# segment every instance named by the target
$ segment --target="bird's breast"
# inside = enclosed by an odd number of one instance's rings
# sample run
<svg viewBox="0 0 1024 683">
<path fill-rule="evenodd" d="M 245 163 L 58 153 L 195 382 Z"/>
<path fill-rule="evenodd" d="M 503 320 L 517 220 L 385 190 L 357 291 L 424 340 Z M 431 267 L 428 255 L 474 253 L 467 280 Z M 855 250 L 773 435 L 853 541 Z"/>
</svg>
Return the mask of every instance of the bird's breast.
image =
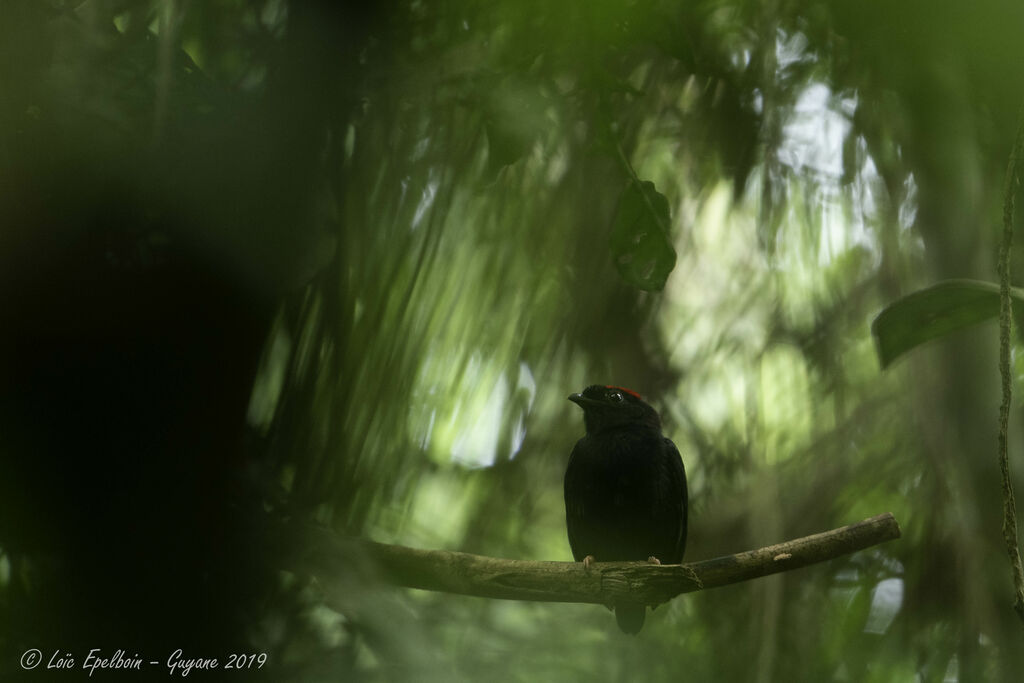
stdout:
<svg viewBox="0 0 1024 683">
<path fill-rule="evenodd" d="M 661 438 L 659 434 L 651 436 L 629 432 L 612 433 L 586 438 L 589 442 L 579 449 L 580 461 L 577 465 L 586 472 L 587 492 L 598 499 L 604 508 L 617 509 L 643 507 L 657 481 L 657 452 Z"/>
</svg>

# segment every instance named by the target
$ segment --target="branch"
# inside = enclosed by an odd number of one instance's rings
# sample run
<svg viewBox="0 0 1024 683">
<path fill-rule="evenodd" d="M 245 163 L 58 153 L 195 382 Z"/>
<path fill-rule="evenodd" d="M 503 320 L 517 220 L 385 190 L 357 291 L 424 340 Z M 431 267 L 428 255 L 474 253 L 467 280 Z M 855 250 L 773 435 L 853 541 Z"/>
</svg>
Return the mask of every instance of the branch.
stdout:
<svg viewBox="0 0 1024 683">
<path fill-rule="evenodd" d="M 1003 501 L 1003 515 L 1002 532 L 1014 585 L 1014 608 L 1020 619 L 1024 622 L 1024 573 L 1018 541 L 1016 506 L 1009 467 L 1008 450 L 1008 427 L 1012 396 L 1012 380 L 1010 364 L 1011 315 L 1012 311 L 1010 291 L 1010 254 L 1013 232 L 1015 194 L 1019 183 L 1017 167 L 1024 144 L 1024 107 L 1018 115 L 1018 126 L 1007 167 L 1004 190 L 1003 227 L 999 256 L 1000 300 L 1000 359 L 999 364 L 1002 386 L 1002 400 L 999 414 L 998 459 L 1000 470 Z"/>
<path fill-rule="evenodd" d="M 595 562 L 588 571 L 576 562 L 529 561 L 500 559 L 458 552 L 416 549 L 355 539 L 343 541 L 327 530 L 319 530 L 317 538 L 306 536 L 304 541 L 306 566 L 315 575 L 327 582 L 354 549 L 369 555 L 390 583 L 406 587 L 489 598 L 534 601 L 609 604 L 624 596 L 653 605 L 668 601 L 679 594 L 736 583 L 832 559 L 900 537 L 900 529 L 892 514 L 886 513 L 847 526 L 755 550 L 698 562 L 679 565 L 652 565 L 645 562 Z"/>
</svg>

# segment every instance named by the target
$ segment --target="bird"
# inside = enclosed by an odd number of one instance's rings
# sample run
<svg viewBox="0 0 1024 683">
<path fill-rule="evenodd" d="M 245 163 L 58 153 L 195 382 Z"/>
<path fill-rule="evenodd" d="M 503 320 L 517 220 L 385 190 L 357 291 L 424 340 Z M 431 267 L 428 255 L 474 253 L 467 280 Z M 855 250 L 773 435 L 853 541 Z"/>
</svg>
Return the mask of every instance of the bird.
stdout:
<svg viewBox="0 0 1024 683">
<path fill-rule="evenodd" d="M 585 435 L 576 442 L 569 459 L 564 479 L 564 495 L 568 538 L 574 559 L 588 569 L 593 561 L 646 561 L 656 564 L 679 564 L 682 560 L 686 546 L 688 497 L 685 467 L 676 445 L 662 434 L 660 416 L 636 392 L 617 386 L 595 384 L 567 397 L 583 409 Z M 614 607 L 617 624 L 623 632 L 636 635 L 642 629 L 647 605 L 620 601 Z"/>
</svg>

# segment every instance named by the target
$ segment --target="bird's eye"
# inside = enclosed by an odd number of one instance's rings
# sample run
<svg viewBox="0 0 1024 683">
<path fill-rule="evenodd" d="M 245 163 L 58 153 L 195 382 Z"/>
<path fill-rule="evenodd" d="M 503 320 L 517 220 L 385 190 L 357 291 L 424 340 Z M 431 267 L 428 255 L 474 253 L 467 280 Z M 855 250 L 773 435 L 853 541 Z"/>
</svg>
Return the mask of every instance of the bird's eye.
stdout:
<svg viewBox="0 0 1024 683">
<path fill-rule="evenodd" d="M 619 403 L 623 402 L 623 396 L 621 392 L 617 391 L 614 391 L 609 394 L 609 398 L 612 402 Z"/>
</svg>

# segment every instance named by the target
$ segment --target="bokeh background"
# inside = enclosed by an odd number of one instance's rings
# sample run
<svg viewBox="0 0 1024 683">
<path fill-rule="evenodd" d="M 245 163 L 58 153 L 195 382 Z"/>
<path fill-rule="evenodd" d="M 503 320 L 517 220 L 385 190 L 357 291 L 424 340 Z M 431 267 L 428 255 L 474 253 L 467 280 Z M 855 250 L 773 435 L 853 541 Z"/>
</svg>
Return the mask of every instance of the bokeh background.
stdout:
<svg viewBox="0 0 1024 683">
<path fill-rule="evenodd" d="M 0 678 L 49 681 L 46 671 L 22 672 L 17 659 L 29 647 L 84 655 L 92 646 L 162 659 L 179 646 L 195 657 L 266 651 L 264 670 L 235 673 L 234 681 L 1021 681 L 1024 650 L 1002 540 L 996 436 L 999 397 L 995 326 L 989 323 L 915 351 L 882 371 L 869 328 L 887 303 L 943 277 L 994 279 L 1006 165 L 1024 92 L 1024 6 L 1014 3 L 680 0 L 316 2 L 312 0 L 3 0 L 0 20 Z M 315 578 L 273 531 L 290 519 L 377 541 L 522 559 L 567 560 L 561 477 L 583 420 L 566 395 L 596 381 L 632 387 L 657 407 L 688 468 L 691 504 L 688 561 L 738 552 L 893 511 L 903 539 L 822 565 L 679 598 L 653 612 L 639 637 L 623 636 L 602 607 L 494 601 L 390 587 L 357 551 L 338 559 L 335 575 Z M 1011 461 L 1022 488 L 1018 410 L 1013 413 Z M 651 183 L 669 209 L 635 201 L 638 183 Z"/>
</svg>

